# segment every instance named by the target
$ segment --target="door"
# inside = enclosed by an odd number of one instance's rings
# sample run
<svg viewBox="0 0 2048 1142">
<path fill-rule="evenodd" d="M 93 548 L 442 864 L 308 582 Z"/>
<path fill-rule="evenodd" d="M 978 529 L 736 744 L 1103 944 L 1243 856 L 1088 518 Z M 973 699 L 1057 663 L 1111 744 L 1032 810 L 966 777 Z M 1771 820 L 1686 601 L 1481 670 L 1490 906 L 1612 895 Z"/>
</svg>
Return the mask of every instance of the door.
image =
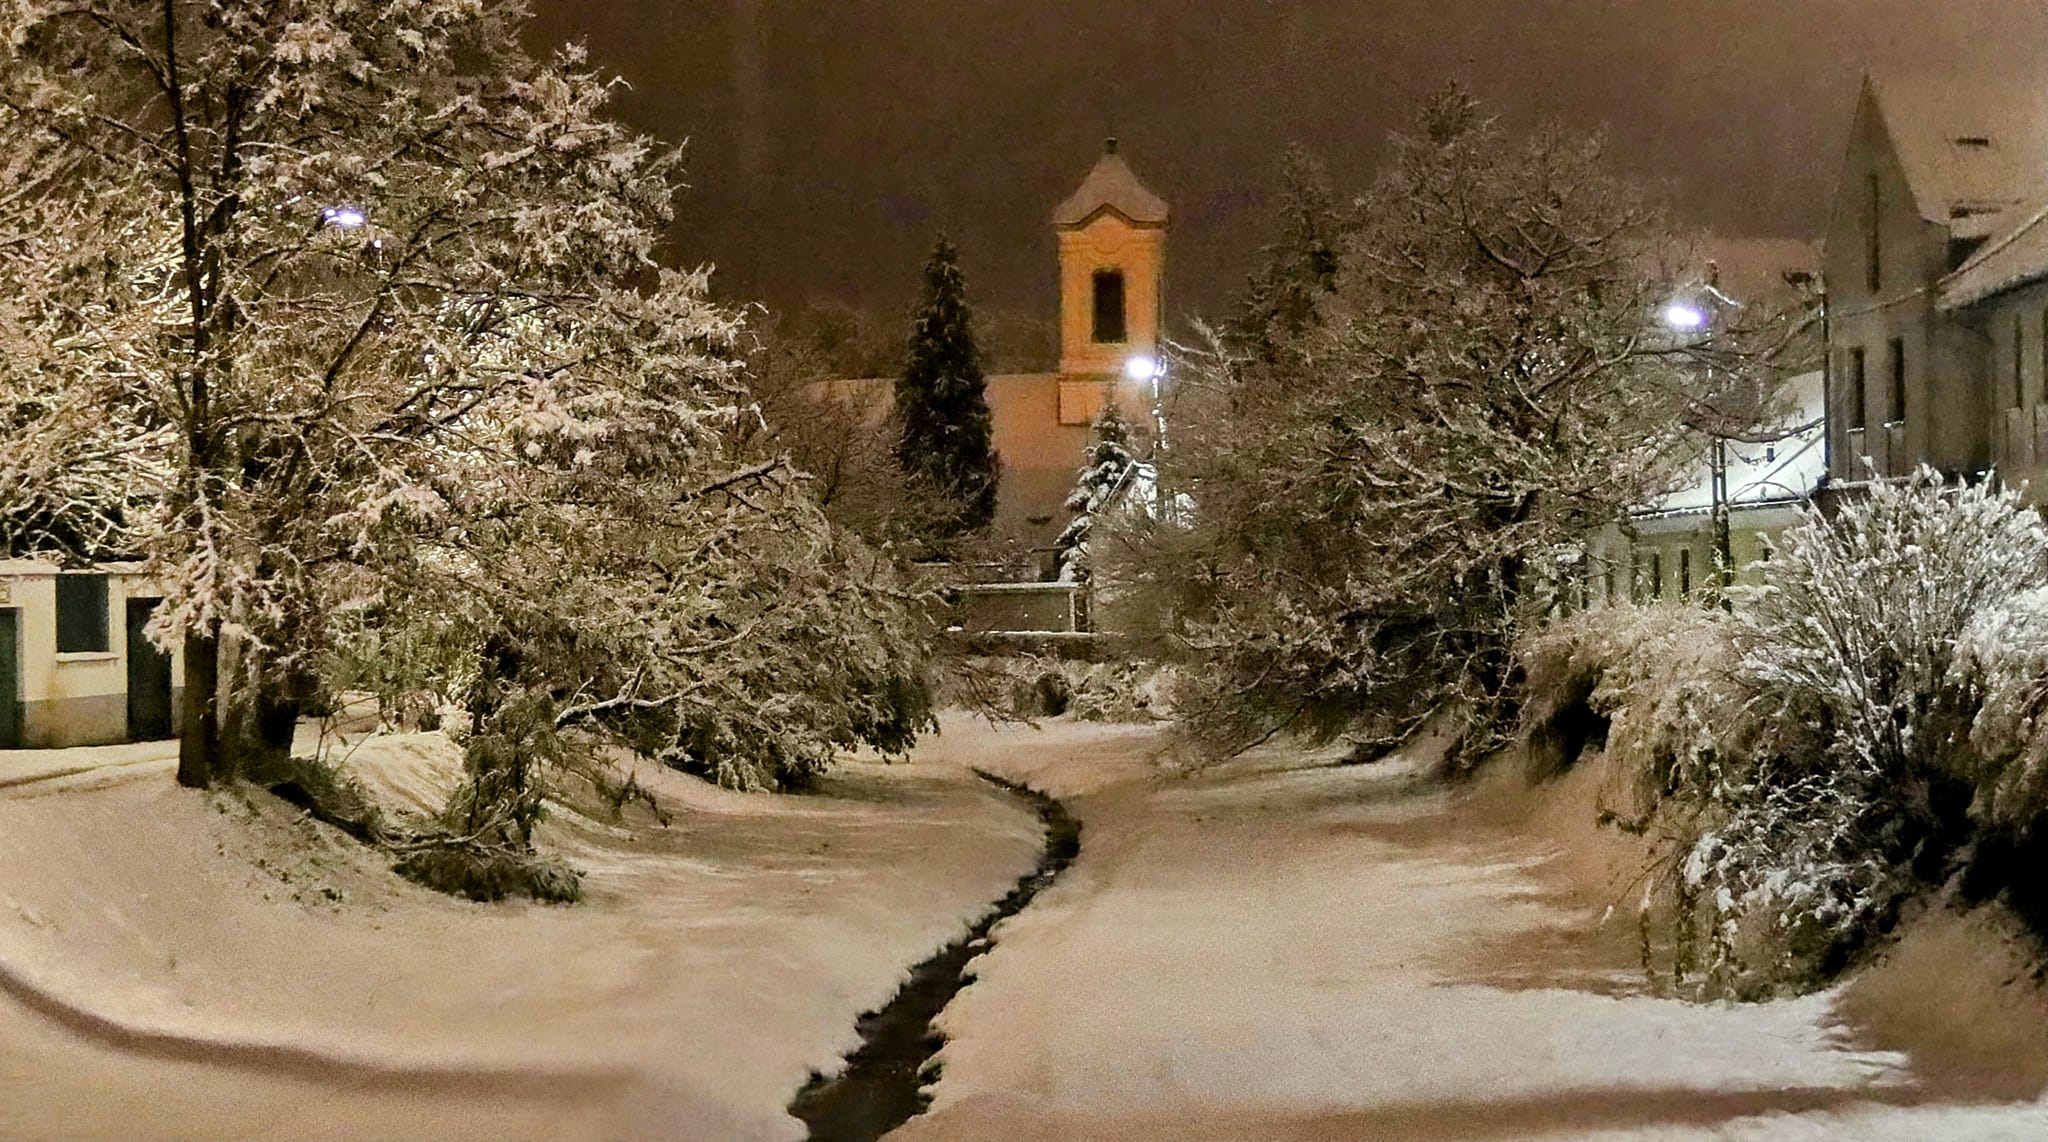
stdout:
<svg viewBox="0 0 2048 1142">
<path fill-rule="evenodd" d="M 143 632 L 160 599 L 129 599 L 126 604 L 127 656 L 127 703 L 128 737 L 132 742 L 172 738 L 171 657 L 153 645 Z"/>
<path fill-rule="evenodd" d="M 19 643 L 19 610 L 0 608 L 0 748 L 22 748 L 22 728 L 21 677 Z"/>
</svg>

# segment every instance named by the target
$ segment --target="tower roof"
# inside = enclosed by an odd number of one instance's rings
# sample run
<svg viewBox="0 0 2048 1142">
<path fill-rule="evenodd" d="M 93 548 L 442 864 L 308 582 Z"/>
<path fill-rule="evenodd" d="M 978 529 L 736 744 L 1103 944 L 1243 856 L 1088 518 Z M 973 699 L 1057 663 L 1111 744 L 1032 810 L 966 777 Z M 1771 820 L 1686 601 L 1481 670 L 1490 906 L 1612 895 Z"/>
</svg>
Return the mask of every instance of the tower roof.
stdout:
<svg viewBox="0 0 2048 1142">
<path fill-rule="evenodd" d="M 1104 209 L 1112 210 L 1137 226 L 1165 226 L 1170 214 L 1166 202 L 1143 185 L 1118 152 L 1116 138 L 1105 141 L 1104 152 L 1077 190 L 1056 209 L 1053 216 L 1055 227 L 1077 227 L 1085 224 Z"/>
</svg>

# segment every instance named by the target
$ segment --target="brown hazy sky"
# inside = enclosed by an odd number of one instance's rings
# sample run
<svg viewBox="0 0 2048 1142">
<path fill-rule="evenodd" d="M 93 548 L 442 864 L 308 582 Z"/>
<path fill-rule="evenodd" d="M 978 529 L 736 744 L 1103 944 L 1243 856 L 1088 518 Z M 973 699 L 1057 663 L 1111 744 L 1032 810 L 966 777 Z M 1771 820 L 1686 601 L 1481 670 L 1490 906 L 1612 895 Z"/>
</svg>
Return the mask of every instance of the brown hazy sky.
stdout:
<svg viewBox="0 0 2048 1142">
<path fill-rule="evenodd" d="M 1735 234 L 1815 236 L 1821 220 L 1862 70 L 2027 70 L 2048 84 L 2048 0 L 719 0 L 535 0 L 537 41 L 587 40 L 595 60 L 631 82 L 619 112 L 641 129 L 687 145 L 690 190 L 681 202 L 674 260 L 716 263 L 722 293 L 785 303 L 827 295 L 889 311 L 909 303 L 921 258 L 940 229 L 955 238 L 977 303 L 1051 315 L 1055 289 L 1048 212 L 1084 175 L 1106 133 L 1119 134 L 1132 165 L 1174 207 L 1167 302 L 1174 313 L 1216 308 L 1232 295 L 1267 227 L 1266 204 L 1282 147 L 1296 141 L 1324 157 L 1341 189 L 1368 181 L 1387 133 L 1447 77 L 1458 76 L 1510 121 L 1546 117 L 1609 130 L 1615 156 L 1641 178 L 1666 182 L 1679 220 Z"/>
</svg>

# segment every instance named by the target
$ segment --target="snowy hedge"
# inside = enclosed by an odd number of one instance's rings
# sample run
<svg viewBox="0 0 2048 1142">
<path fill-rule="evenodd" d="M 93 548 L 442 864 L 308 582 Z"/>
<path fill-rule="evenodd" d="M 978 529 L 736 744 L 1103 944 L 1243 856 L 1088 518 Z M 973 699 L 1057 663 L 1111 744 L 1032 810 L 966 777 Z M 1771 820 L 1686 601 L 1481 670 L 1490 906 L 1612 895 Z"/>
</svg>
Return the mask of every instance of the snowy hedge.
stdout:
<svg viewBox="0 0 2048 1142">
<path fill-rule="evenodd" d="M 1926 469 L 1908 480 L 1853 490 L 1831 517 L 1815 513 L 1782 537 L 1758 587 L 1740 591 L 1734 613 L 1623 607 L 1581 615 L 1524 642 L 1519 651 L 1531 688 L 1523 729 L 1524 748 L 1564 764 L 1556 743 L 1579 709 L 1605 721 L 1604 746 L 1639 779 L 1662 834 L 1679 838 L 1665 855 L 1674 924 L 1674 973 L 1712 993 L 1752 997 L 1822 982 L 1848 965 L 1888 929 L 1907 896 L 1967 870 L 1983 836 L 2031 837 L 2048 808 L 2048 736 L 2037 729 L 2048 689 L 2048 527 L 2010 491 L 1950 486 Z"/>
</svg>

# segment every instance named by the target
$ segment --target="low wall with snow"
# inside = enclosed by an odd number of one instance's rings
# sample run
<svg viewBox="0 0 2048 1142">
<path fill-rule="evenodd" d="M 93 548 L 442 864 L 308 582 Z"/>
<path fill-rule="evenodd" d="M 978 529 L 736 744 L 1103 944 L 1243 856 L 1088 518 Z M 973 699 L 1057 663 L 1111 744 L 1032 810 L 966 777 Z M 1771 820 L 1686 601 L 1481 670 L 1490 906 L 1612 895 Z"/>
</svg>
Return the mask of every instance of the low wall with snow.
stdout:
<svg viewBox="0 0 2048 1142">
<path fill-rule="evenodd" d="M 1037 583 L 988 583 L 963 587 L 950 624 L 969 634 L 1021 632 L 1074 632 L 1081 629 L 1081 586 L 1073 583 L 1041 582 Z"/>
</svg>

